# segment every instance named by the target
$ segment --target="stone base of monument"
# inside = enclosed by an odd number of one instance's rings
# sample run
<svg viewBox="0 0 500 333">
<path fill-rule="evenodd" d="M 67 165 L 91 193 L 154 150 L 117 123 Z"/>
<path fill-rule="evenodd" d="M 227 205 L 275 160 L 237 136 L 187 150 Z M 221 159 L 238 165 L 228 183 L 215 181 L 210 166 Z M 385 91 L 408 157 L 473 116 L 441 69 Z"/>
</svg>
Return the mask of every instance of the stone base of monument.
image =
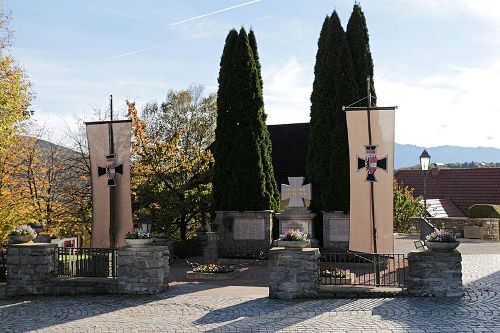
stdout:
<svg viewBox="0 0 500 333">
<path fill-rule="evenodd" d="M 279 233 L 282 234 L 286 231 L 298 230 L 304 233 L 308 234 L 311 241 L 311 247 L 318 247 L 319 243 L 314 234 L 313 221 L 316 215 L 308 210 L 304 207 L 287 207 L 283 213 L 276 214 L 276 218 L 278 219 L 279 223 Z"/>
<path fill-rule="evenodd" d="M 264 211 L 217 211 L 215 222 L 219 234 L 218 247 L 218 256 L 224 258 L 259 258 L 267 254 L 272 242 L 272 230 L 273 216 L 274 212 L 270 210 Z"/>
<path fill-rule="evenodd" d="M 346 252 L 349 247 L 349 215 L 342 212 L 337 211 L 335 212 L 323 212 L 323 248 L 335 252 Z"/>
</svg>

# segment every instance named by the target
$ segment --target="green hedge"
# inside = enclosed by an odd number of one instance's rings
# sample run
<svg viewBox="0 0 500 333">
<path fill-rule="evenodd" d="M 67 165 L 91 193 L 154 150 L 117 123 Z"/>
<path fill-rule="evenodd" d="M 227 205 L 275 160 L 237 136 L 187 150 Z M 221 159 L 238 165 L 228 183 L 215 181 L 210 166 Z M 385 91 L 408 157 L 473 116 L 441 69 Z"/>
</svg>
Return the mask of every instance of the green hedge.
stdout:
<svg viewBox="0 0 500 333">
<path fill-rule="evenodd" d="M 476 204 L 472 206 L 471 206 L 468 211 L 468 217 L 475 218 L 500 218 L 500 205 L 486 204 Z"/>
</svg>

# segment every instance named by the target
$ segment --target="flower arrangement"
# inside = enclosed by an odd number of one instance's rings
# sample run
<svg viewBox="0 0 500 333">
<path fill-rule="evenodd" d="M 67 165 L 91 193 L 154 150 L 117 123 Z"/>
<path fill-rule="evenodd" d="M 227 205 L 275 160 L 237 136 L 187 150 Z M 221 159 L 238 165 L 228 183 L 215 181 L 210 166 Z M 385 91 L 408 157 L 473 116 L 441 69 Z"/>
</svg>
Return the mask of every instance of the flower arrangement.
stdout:
<svg viewBox="0 0 500 333">
<path fill-rule="evenodd" d="M 215 273 L 217 274 L 230 273 L 234 271 L 234 268 L 222 265 L 219 265 L 214 263 L 211 263 L 207 264 L 203 264 L 196 267 L 192 270 L 193 272 L 204 273 Z"/>
<path fill-rule="evenodd" d="M 437 230 L 439 231 L 435 231 L 426 237 L 426 241 L 431 242 L 452 243 L 457 242 L 456 236 L 453 232 L 443 231 Z"/>
<path fill-rule="evenodd" d="M 309 239 L 307 234 L 302 232 L 298 230 L 293 230 L 291 231 L 286 231 L 282 234 L 279 236 L 279 240 L 282 241 L 306 241 Z"/>
<path fill-rule="evenodd" d="M 337 269 L 331 271 L 327 269 L 321 272 L 321 276 L 323 277 L 340 278 L 345 279 L 350 277 L 350 271 L 345 271 Z"/>
<path fill-rule="evenodd" d="M 137 230 L 139 231 L 130 232 L 126 234 L 125 239 L 150 239 L 153 237 L 152 234 L 147 232 L 143 230 Z"/>
<path fill-rule="evenodd" d="M 13 231 L 11 231 L 9 235 L 12 236 L 16 236 L 31 235 L 34 239 L 36 236 L 36 234 L 34 229 L 28 225 L 24 224 L 15 228 Z"/>
</svg>

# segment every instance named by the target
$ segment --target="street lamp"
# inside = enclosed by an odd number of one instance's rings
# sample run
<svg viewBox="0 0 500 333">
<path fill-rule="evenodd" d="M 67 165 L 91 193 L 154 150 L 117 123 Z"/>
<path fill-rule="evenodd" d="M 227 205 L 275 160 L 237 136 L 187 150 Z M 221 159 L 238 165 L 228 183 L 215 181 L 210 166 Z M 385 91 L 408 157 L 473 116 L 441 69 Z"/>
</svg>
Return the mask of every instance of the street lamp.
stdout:
<svg viewBox="0 0 500 333">
<path fill-rule="evenodd" d="M 431 157 L 425 149 L 420 156 L 420 161 L 421 169 L 424 173 L 424 190 L 423 194 L 424 200 L 424 215 L 427 216 L 426 211 L 427 213 L 426 198 L 426 186 L 428 170 L 429 170 L 430 160 Z"/>
<path fill-rule="evenodd" d="M 142 225 L 142 230 L 147 232 L 150 233 L 152 229 L 152 220 L 149 218 L 147 218 L 143 220 Z"/>
</svg>

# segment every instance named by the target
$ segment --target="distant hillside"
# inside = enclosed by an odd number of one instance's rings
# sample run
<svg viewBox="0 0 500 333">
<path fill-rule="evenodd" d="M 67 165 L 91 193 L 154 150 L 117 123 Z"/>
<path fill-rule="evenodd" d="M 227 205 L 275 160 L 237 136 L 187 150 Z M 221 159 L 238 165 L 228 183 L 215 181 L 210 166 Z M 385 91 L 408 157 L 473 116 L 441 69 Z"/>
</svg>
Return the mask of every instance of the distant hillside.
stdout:
<svg viewBox="0 0 500 333">
<path fill-rule="evenodd" d="M 476 162 L 500 162 L 500 149 L 484 147 L 477 147 L 473 148 L 469 147 L 447 146 L 442 146 L 426 148 L 413 145 L 401 144 L 395 143 L 395 169 L 413 166 L 419 164 L 419 156 L 425 148 L 431 156 L 431 163 L 445 163 Z"/>
</svg>

